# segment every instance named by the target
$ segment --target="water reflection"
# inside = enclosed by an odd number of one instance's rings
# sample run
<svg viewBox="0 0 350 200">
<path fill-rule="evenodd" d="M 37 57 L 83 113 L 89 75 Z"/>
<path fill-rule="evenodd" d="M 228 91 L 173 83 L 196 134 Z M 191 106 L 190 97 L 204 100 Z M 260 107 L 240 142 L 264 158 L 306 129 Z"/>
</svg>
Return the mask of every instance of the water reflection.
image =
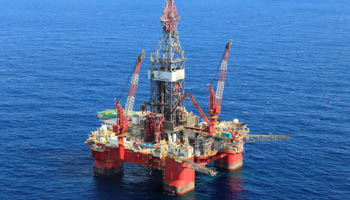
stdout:
<svg viewBox="0 0 350 200">
<path fill-rule="evenodd" d="M 99 177 L 94 177 L 95 191 L 96 199 L 162 199 L 163 196 L 165 196 L 162 191 L 162 172 L 158 170 L 154 170 L 150 171 L 150 169 L 128 163 L 124 163 L 124 171 L 122 176 L 117 176 L 109 178 Z"/>
<path fill-rule="evenodd" d="M 222 183 L 226 185 L 227 192 L 225 194 L 226 197 L 233 199 L 238 199 L 240 196 L 243 190 L 244 190 L 242 186 L 244 182 L 244 180 L 242 176 L 243 174 L 243 168 L 233 171 L 227 172 L 227 175 L 223 177 Z"/>
<path fill-rule="evenodd" d="M 243 176 L 243 168 L 234 171 L 230 171 L 220 170 L 220 172 L 217 176 L 213 177 L 209 177 L 204 175 L 197 183 L 198 186 L 196 190 L 196 199 L 213 199 L 211 198 L 220 199 L 242 199 L 242 194 L 244 190 L 243 185 L 244 181 Z"/>
</svg>

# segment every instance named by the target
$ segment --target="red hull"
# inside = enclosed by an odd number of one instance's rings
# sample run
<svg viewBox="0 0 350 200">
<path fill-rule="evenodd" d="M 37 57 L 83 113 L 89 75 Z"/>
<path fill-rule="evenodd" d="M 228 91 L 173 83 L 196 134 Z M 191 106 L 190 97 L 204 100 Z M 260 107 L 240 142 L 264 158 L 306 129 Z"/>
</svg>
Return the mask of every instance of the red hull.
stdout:
<svg viewBox="0 0 350 200">
<path fill-rule="evenodd" d="M 224 157 L 221 158 L 215 161 L 214 166 L 220 168 L 230 170 L 235 170 L 242 167 L 243 165 L 243 158 L 242 153 L 238 153 L 240 154 L 229 154 Z"/>
<path fill-rule="evenodd" d="M 116 175 L 122 172 L 123 170 L 123 161 L 120 157 L 119 149 L 111 148 L 107 147 L 104 152 L 96 151 L 91 151 L 91 156 L 95 159 L 94 166 L 94 174 L 100 176 L 111 176 Z"/>
<path fill-rule="evenodd" d="M 107 148 L 103 151 L 91 151 L 91 156 L 95 159 L 94 166 L 94 174 L 101 176 L 112 176 L 117 175 L 123 172 L 123 163 L 127 162 L 147 167 L 163 170 L 163 189 L 173 195 L 183 195 L 195 189 L 195 171 L 185 162 L 178 163 L 175 159 L 168 157 L 162 159 L 157 157 L 153 157 L 151 153 L 140 153 L 125 149 L 122 144 L 119 148 Z M 203 165 L 215 160 L 215 167 L 231 170 L 235 170 L 243 166 L 243 160 L 242 153 L 233 155 L 224 153 L 220 153 L 201 160 L 196 160 L 197 163 Z M 187 160 L 194 161 L 194 157 Z"/>
<path fill-rule="evenodd" d="M 163 189 L 168 192 L 174 195 L 182 195 L 190 191 L 194 190 L 195 186 L 194 181 L 195 183 L 195 172 L 193 169 L 187 168 L 187 163 L 181 162 L 183 163 L 179 163 L 177 162 L 172 158 L 168 158 L 168 156 L 165 160 L 165 168 L 163 176 Z M 193 157 L 189 159 L 187 159 L 193 161 Z"/>
</svg>

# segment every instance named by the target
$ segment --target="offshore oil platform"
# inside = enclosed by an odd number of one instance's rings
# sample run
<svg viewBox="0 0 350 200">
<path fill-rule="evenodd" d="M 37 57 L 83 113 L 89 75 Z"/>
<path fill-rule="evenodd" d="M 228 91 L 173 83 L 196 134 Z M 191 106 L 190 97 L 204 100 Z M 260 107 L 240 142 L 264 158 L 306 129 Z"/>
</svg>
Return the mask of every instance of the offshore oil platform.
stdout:
<svg viewBox="0 0 350 200">
<path fill-rule="evenodd" d="M 247 124 L 236 119 L 229 121 L 218 120 L 221 108 L 227 69 L 230 48 L 232 44 L 231 40 L 226 44 L 218 72 L 218 79 L 215 91 L 212 86 L 208 86 L 209 92 L 209 107 L 206 114 L 197 103 L 193 95 L 185 92 L 184 82 L 185 78 L 185 56 L 180 44 L 177 28 L 179 21 L 179 16 L 173 0 L 166 0 L 160 20 L 163 29 L 163 33 L 154 54 L 150 56 L 151 65 L 148 74 L 151 84 L 150 98 L 148 102 L 142 102 L 140 111 L 132 111 L 138 86 L 140 68 L 145 55 L 144 51 L 139 55 L 132 76 L 128 95 L 124 109 L 119 100 L 115 102 L 115 109 L 99 112 L 98 116 L 103 123 L 97 130 L 91 133 L 85 143 L 90 147 L 92 156 L 94 160 L 94 175 L 111 176 L 118 175 L 123 172 L 123 163 L 128 162 L 154 169 L 163 170 L 163 189 L 171 194 L 180 195 L 187 193 L 195 188 L 195 170 L 215 177 L 218 172 L 205 166 L 214 160 L 214 167 L 230 170 L 234 170 L 242 167 L 243 163 L 242 153 L 246 142 L 261 141 L 271 141 L 289 139 L 289 135 L 250 135 Z M 187 97 L 198 111 L 202 120 L 200 123 L 199 117 L 192 112 L 187 111 L 183 103 Z"/>
</svg>

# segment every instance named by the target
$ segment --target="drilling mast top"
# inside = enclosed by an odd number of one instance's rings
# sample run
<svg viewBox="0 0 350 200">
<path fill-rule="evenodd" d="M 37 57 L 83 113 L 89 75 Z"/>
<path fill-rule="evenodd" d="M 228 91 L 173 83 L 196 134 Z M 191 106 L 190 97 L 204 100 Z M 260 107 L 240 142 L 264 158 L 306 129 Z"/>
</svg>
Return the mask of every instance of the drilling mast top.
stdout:
<svg viewBox="0 0 350 200">
<path fill-rule="evenodd" d="M 166 0 L 166 4 L 163 8 L 163 12 L 161 16 L 161 21 L 163 28 L 163 30 L 168 31 L 175 31 L 177 30 L 177 26 L 179 22 L 180 17 L 178 15 L 176 7 L 174 4 L 174 1 L 176 0 Z"/>
</svg>

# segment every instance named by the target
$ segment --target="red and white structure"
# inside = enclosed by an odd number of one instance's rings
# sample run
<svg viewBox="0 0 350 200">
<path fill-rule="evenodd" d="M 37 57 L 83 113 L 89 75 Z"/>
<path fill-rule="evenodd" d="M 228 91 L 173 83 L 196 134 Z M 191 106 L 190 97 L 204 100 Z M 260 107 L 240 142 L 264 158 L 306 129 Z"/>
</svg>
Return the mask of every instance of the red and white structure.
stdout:
<svg viewBox="0 0 350 200">
<path fill-rule="evenodd" d="M 151 93 L 149 102 L 143 102 L 141 111 L 132 111 L 138 85 L 140 67 L 145 56 L 144 51 L 139 55 L 130 84 L 130 88 L 124 109 L 119 101 L 115 102 L 115 114 L 111 117 L 101 117 L 102 125 L 97 130 L 92 132 L 85 143 L 91 148 L 91 154 L 94 159 L 94 174 L 100 176 L 119 176 L 123 171 L 123 164 L 127 162 L 163 171 L 163 189 L 173 195 L 182 195 L 195 189 L 195 170 L 213 176 L 218 173 L 213 169 L 209 169 L 205 165 L 213 161 L 216 167 L 230 170 L 234 170 L 242 167 L 243 163 L 242 153 L 244 149 L 244 143 L 249 141 L 285 139 L 289 136 L 257 135 L 250 135 L 246 124 L 235 119 L 231 121 L 217 121 L 220 112 L 227 69 L 229 51 L 232 44 L 231 39 L 226 45 L 224 55 L 221 61 L 219 78 L 215 92 L 212 87 L 209 87 L 209 102 L 208 117 L 195 100 L 192 94 L 185 93 L 184 87 L 185 73 L 185 58 L 180 43 L 177 29 L 179 18 L 174 0 L 166 0 L 161 19 L 163 33 L 154 54 L 150 56 L 151 64 L 148 74 L 151 84 Z M 200 122 L 198 116 L 186 110 L 183 102 L 188 96 L 204 121 Z M 103 115 L 106 111 L 99 113 L 99 117 Z"/>
</svg>

